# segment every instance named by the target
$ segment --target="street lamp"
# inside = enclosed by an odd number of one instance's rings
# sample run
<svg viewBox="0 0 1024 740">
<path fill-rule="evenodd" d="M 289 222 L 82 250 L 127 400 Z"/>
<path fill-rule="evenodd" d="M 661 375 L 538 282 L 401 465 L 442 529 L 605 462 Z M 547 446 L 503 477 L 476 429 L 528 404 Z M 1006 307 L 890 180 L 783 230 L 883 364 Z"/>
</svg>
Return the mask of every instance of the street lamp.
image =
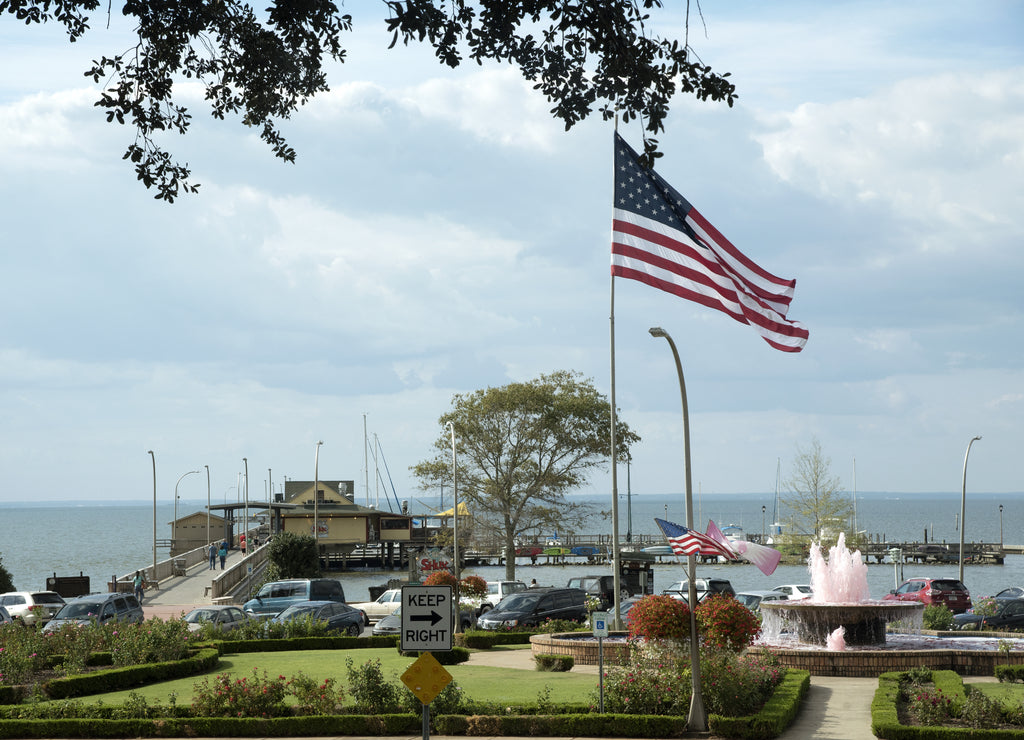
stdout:
<svg viewBox="0 0 1024 740">
<path fill-rule="evenodd" d="M 705 732 L 708 728 L 707 718 L 702 698 L 699 647 L 695 611 L 697 601 L 695 580 L 696 576 L 696 555 L 691 553 L 688 557 L 688 598 L 690 621 L 690 651 L 692 691 L 687 727 L 691 731 Z M 687 521 L 685 526 L 694 531 L 688 409 L 683 370 L 676 346 L 669 334 L 659 327 L 652 327 L 649 331 L 652 337 L 666 339 L 672 351 L 677 371 L 681 395 L 683 424 L 685 497 Z"/>
<path fill-rule="evenodd" d="M 966 483 L 966 478 L 968 459 L 971 447 L 975 441 L 981 440 L 981 436 L 975 436 L 970 440 L 965 453 L 962 482 L 962 493 L 961 508 L 959 522 L 960 535 L 959 540 L 959 580 L 963 583 L 964 575 L 964 541 L 965 519 Z"/>
<path fill-rule="evenodd" d="M 455 588 L 454 599 L 456 611 L 455 617 L 455 632 L 461 632 L 461 610 L 459 604 L 459 581 L 460 575 L 458 541 L 458 512 L 457 473 L 456 442 L 453 422 L 449 421 L 447 425 L 450 430 L 451 435 L 452 463 L 454 512 L 453 527 L 453 545 Z"/>
<path fill-rule="evenodd" d="M 317 556 L 319 564 L 319 542 L 318 519 L 318 462 L 319 450 L 324 441 L 318 441 L 315 446 L 314 491 L 314 515 L 313 530 L 314 536 L 317 546 Z"/>
<path fill-rule="evenodd" d="M 208 497 L 207 516 L 206 542 L 208 546 L 212 541 L 210 537 L 211 519 L 211 502 L 210 479 L 209 465 L 203 465 L 206 471 L 207 479 Z"/>
<path fill-rule="evenodd" d="M 999 506 L 999 520 L 1000 542 L 1000 548 L 1004 547 L 1003 546 L 1003 520 L 1002 516 L 1003 512 L 1003 506 L 1001 503 Z"/>
<path fill-rule="evenodd" d="M 176 550 L 176 533 L 178 521 L 178 486 L 183 478 L 190 474 L 198 474 L 200 470 L 191 470 L 193 471 L 188 471 L 180 476 L 175 486 L 174 511 L 174 521 L 172 531 L 172 550 Z"/>
<path fill-rule="evenodd" d="M 765 520 L 766 510 L 766 506 L 762 504 L 762 537 L 761 544 L 765 544 L 766 542 Z"/>
<path fill-rule="evenodd" d="M 248 502 L 248 477 L 247 458 L 243 457 L 244 471 L 245 491 L 244 510 L 244 514 L 242 530 L 242 534 L 246 541 L 246 545 L 244 549 L 246 554 L 248 551 L 248 531 L 249 525 Z"/>
<path fill-rule="evenodd" d="M 147 452 L 150 454 L 152 459 L 153 479 L 153 571 L 151 575 L 152 580 L 156 580 L 157 548 L 156 540 L 157 534 L 157 522 L 156 505 L 157 495 L 156 476 L 155 457 L 154 452 L 151 450 Z"/>
</svg>

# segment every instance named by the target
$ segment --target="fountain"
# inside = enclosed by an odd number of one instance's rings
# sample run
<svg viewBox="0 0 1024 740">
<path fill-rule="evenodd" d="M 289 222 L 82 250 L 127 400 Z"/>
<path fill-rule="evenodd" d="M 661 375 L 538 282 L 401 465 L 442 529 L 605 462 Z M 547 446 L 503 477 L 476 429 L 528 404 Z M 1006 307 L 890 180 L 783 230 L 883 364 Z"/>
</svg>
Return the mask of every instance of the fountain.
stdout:
<svg viewBox="0 0 1024 740">
<path fill-rule="evenodd" d="M 761 604 L 764 639 L 769 643 L 777 641 L 785 631 L 796 636 L 797 641 L 838 649 L 851 645 L 882 645 L 886 644 L 887 624 L 897 621 L 906 629 L 916 632 L 920 630 L 924 604 L 913 602 L 880 601 L 870 599 L 867 581 L 867 567 L 858 551 L 851 552 L 845 545 L 845 535 L 841 533 L 826 562 L 818 543 L 812 544 L 809 562 L 812 596 L 807 600 L 766 602 Z"/>
<path fill-rule="evenodd" d="M 818 545 L 812 545 L 809 566 L 813 596 L 808 600 L 763 602 L 761 608 L 763 623 L 759 644 L 768 647 L 782 666 L 808 670 L 815 675 L 846 676 L 877 676 L 884 672 L 923 667 L 953 670 L 963 675 L 991 675 L 995 664 L 1024 664 L 1024 640 L 1008 635 L 958 636 L 920 635 L 924 606 L 916 602 L 879 601 L 870 599 L 867 583 L 867 567 L 858 551 L 850 552 L 841 533 L 826 562 Z"/>
</svg>

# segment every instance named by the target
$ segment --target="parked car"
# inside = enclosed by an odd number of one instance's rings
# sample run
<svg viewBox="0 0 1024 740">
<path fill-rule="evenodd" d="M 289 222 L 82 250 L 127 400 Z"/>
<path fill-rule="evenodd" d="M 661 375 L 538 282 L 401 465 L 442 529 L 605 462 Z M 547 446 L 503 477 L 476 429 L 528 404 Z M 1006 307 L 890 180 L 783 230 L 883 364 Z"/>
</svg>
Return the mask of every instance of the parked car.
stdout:
<svg viewBox="0 0 1024 740">
<path fill-rule="evenodd" d="M 702 601 L 707 595 L 715 593 L 725 593 L 734 596 L 736 592 L 728 579 L 704 578 L 696 578 L 695 583 L 698 602 Z M 662 593 L 684 601 L 688 600 L 688 591 L 689 583 L 687 579 L 672 584 L 666 589 Z"/>
<path fill-rule="evenodd" d="M 13 620 L 6 608 L 0 605 L 0 625 L 6 625 L 13 624 Z"/>
<path fill-rule="evenodd" d="M 360 610 L 366 615 L 366 624 L 374 623 L 381 619 L 390 615 L 397 607 L 401 605 L 401 589 L 391 589 L 384 591 L 375 601 L 359 602 L 350 605 Z"/>
<path fill-rule="evenodd" d="M 113 620 L 137 623 L 144 622 L 144 616 L 142 607 L 134 595 L 117 593 L 110 594 L 96 593 L 82 596 L 69 600 L 43 628 L 43 632 L 54 632 L 67 624 L 86 624 L 92 622 L 106 623 Z"/>
<path fill-rule="evenodd" d="M 371 634 L 376 636 L 381 635 L 396 635 L 400 634 L 401 626 L 401 605 L 392 612 L 392 613 L 378 621 L 371 630 Z M 464 608 L 461 611 L 461 629 L 465 631 L 472 628 L 476 622 L 476 617 L 474 607 Z"/>
<path fill-rule="evenodd" d="M 972 605 L 968 590 L 957 578 L 936 578 L 916 577 L 904 581 L 900 586 L 884 596 L 882 600 L 914 601 L 930 605 L 939 604 L 944 605 L 955 614 L 963 613 L 969 610 Z"/>
<path fill-rule="evenodd" d="M 614 604 L 614 575 L 591 575 L 571 578 L 567 583 L 568 588 L 578 588 L 585 591 L 588 595 L 596 597 L 600 600 L 602 609 L 609 609 Z M 633 595 L 630 591 L 624 578 L 620 578 L 620 601 Z"/>
<path fill-rule="evenodd" d="M 282 623 L 294 619 L 300 619 L 308 615 L 319 621 L 326 622 L 328 630 L 332 632 L 341 632 L 351 636 L 359 636 L 362 631 L 366 617 L 362 611 L 347 604 L 333 601 L 308 601 L 291 605 L 275 616 L 271 618 L 272 622 Z"/>
<path fill-rule="evenodd" d="M 767 601 L 781 601 L 790 598 L 784 593 L 777 590 L 754 590 L 752 591 L 739 592 L 735 594 L 735 598 L 746 607 L 755 613 L 759 613 L 761 604 Z"/>
<path fill-rule="evenodd" d="M 772 590 L 780 592 L 784 594 L 786 599 L 791 600 L 803 600 L 811 597 L 813 593 L 810 585 L 802 584 L 784 584 L 786 585 L 775 586 Z"/>
<path fill-rule="evenodd" d="M 60 610 L 66 602 L 58 593 L 50 591 L 20 591 L 0 594 L 0 603 L 7 611 L 12 618 L 27 626 L 42 626 Z"/>
<path fill-rule="evenodd" d="M 186 614 L 183 619 L 188 625 L 190 631 L 199 631 L 205 623 L 213 624 L 216 629 L 226 632 L 236 629 L 248 622 L 249 618 L 239 607 L 232 605 L 210 605 L 196 608 Z"/>
<path fill-rule="evenodd" d="M 1014 597 L 992 597 L 995 604 L 995 613 L 987 616 L 970 611 L 960 614 L 955 614 L 953 618 L 955 630 L 974 630 L 989 629 L 1009 631 L 1024 629 L 1024 597 Z"/>
<path fill-rule="evenodd" d="M 1024 596 L 1024 587 L 1014 586 L 1002 590 L 995 594 L 993 598 L 1018 598 Z"/>
<path fill-rule="evenodd" d="M 293 604 L 308 601 L 322 601 L 345 602 L 345 595 L 341 584 L 338 580 L 329 578 L 320 578 L 316 579 L 294 579 L 269 582 L 260 587 L 254 598 L 244 603 L 243 610 L 252 618 L 267 618 L 278 614 Z"/>
<path fill-rule="evenodd" d="M 550 619 L 562 619 L 580 622 L 586 621 L 588 614 L 586 603 L 586 593 L 580 589 L 547 587 L 548 588 L 535 588 L 512 594 L 503 599 L 492 609 L 478 619 L 478 627 L 485 630 L 493 630 L 525 626 L 529 627 L 536 626 Z"/>
<path fill-rule="evenodd" d="M 482 597 L 472 597 L 463 599 L 463 605 L 474 606 L 477 617 L 491 610 L 508 595 L 527 590 L 527 585 L 521 581 L 487 581 L 487 594 Z"/>
</svg>

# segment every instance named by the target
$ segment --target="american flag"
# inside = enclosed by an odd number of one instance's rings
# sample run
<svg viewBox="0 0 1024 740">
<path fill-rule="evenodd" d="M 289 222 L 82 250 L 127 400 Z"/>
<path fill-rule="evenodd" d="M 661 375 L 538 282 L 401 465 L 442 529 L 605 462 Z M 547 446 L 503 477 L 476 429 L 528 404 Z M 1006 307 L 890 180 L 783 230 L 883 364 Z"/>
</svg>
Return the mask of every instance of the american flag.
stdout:
<svg viewBox="0 0 1024 740">
<path fill-rule="evenodd" d="M 654 519 L 666 537 L 674 553 L 681 555 L 693 555 L 722 556 L 730 560 L 737 560 L 737 554 L 724 542 L 720 542 L 704 534 L 680 525 L 658 518 Z"/>
<path fill-rule="evenodd" d="M 636 152 L 615 132 L 615 184 L 611 268 L 612 276 L 634 279 L 678 296 L 721 311 L 738 321 L 750 325 L 774 348 L 788 352 L 800 352 L 808 339 L 808 330 L 803 324 L 786 318 L 796 282 L 774 276 L 743 255 L 682 196 L 658 174 L 640 166 Z"/>
</svg>

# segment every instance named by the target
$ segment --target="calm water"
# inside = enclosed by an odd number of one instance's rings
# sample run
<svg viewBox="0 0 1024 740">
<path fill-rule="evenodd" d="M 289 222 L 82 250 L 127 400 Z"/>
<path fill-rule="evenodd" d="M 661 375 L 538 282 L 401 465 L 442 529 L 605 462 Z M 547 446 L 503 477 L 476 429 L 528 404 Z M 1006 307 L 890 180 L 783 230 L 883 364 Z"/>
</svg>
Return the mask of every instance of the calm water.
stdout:
<svg viewBox="0 0 1024 740">
<path fill-rule="evenodd" d="M 92 591 L 104 590 L 112 575 L 121 575 L 152 563 L 153 505 L 0 506 L 0 557 L 19 589 L 44 589 L 47 576 L 89 575 Z M 899 495 L 868 493 L 857 496 L 857 528 L 890 541 L 922 540 L 927 530 L 929 541 L 959 543 L 960 493 Z M 1024 532 L 1024 506 L 1020 495 L 968 495 L 965 540 L 999 542 L 1001 505 L 1005 543 L 1019 544 Z M 695 495 L 694 512 L 698 523 L 712 518 L 719 526 L 739 525 L 749 533 L 761 533 L 763 522 L 770 530 L 774 495 Z M 655 515 L 685 524 L 683 496 L 630 495 L 620 497 L 620 535 L 656 534 Z M 780 583 L 806 583 L 810 579 L 805 566 L 780 566 L 772 576 L 765 576 L 751 565 L 700 565 L 697 575 L 727 577 L 737 590 L 770 588 Z M 1024 585 L 1024 556 L 1008 556 L 1004 566 L 965 566 L 965 583 L 974 596 L 991 594 L 1009 585 Z M 516 577 L 527 582 L 534 577 L 541 585 L 563 585 L 571 577 L 603 571 L 587 564 L 536 566 L 520 560 Z M 357 572 L 342 576 L 349 601 L 367 600 L 369 588 L 405 573 Z M 895 585 L 893 565 L 869 565 L 869 584 L 872 596 L 878 599 Z M 686 563 L 665 563 L 655 566 L 656 592 L 683 577 Z M 929 566 L 907 565 L 904 575 L 957 576 L 956 564 Z M 157 539 L 169 538 L 174 505 L 157 506 Z M 467 569 L 491 580 L 505 577 L 504 565 Z M 611 533 L 611 521 L 595 516 L 591 526 L 582 528 L 581 533 Z M 203 509 L 205 502 L 192 504 L 179 501 L 179 516 Z M 601 508 L 610 509 L 611 501 L 596 501 Z M 167 550 L 158 550 L 158 559 L 167 558 Z"/>
</svg>

